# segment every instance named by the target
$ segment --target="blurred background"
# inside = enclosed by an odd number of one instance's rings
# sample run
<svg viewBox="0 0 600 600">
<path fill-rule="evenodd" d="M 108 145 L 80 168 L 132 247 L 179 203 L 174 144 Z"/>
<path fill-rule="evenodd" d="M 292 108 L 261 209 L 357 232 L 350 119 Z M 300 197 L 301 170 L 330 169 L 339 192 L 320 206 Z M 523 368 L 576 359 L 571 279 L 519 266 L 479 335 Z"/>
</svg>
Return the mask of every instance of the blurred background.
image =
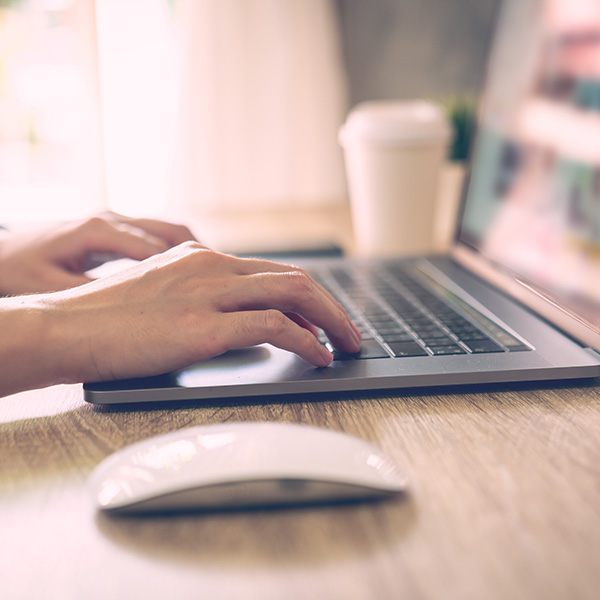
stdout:
<svg viewBox="0 0 600 600">
<path fill-rule="evenodd" d="M 337 205 L 345 201 L 344 169 L 336 134 L 350 107 L 363 100 L 425 97 L 443 101 L 456 96 L 474 96 L 478 90 L 496 0 L 233 0 L 0 0 L 0 220 L 7 221 L 76 218 L 101 209 L 179 219 L 228 210 Z"/>
<path fill-rule="evenodd" d="M 478 90 L 482 73 L 484 58 L 497 0 L 372 0 L 368 2 L 361 0 L 335 0 L 342 33 L 344 60 L 347 69 L 351 104 L 373 99 L 427 97 L 442 98 L 455 93 L 470 93 Z"/>
</svg>

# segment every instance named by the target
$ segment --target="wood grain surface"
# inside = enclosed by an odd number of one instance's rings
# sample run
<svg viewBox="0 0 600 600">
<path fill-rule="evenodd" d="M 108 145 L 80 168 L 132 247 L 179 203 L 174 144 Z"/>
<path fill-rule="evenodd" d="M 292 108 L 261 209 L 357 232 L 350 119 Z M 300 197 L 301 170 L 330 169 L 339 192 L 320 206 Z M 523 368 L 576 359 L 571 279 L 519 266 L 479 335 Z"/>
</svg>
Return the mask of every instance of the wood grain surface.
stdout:
<svg viewBox="0 0 600 600">
<path fill-rule="evenodd" d="M 80 386 L 61 386 L 0 399 L 0 596 L 3 600 L 24 599 L 151 598 L 372 599 L 402 598 L 429 599 L 595 599 L 600 593 L 600 381 L 556 385 L 496 387 L 316 397 L 221 406 L 196 404 L 106 409 L 85 404 Z M 409 476 L 409 493 L 392 501 L 308 508 L 149 517 L 108 517 L 95 512 L 87 487 L 88 475 L 102 459 L 131 442 L 184 427 L 233 421 L 272 421 L 311 424 L 356 435 L 384 448 Z"/>
</svg>

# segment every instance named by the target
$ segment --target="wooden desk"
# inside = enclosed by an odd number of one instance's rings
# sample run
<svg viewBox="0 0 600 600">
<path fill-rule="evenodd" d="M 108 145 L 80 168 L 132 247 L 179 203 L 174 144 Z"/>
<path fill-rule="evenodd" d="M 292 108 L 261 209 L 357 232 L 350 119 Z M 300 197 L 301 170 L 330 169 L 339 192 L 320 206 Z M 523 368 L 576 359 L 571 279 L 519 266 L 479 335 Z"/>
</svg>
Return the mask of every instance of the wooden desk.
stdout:
<svg viewBox="0 0 600 600">
<path fill-rule="evenodd" d="M 328 599 L 595 599 L 600 591 L 600 381 L 555 387 L 519 386 L 338 397 L 254 405 L 162 407 L 106 410 L 84 404 L 80 386 L 62 386 L 0 399 L 0 595 L 1 599 L 121 599 L 187 598 Z M 358 435 L 386 449 L 407 472 L 411 486 L 405 498 L 376 504 L 150 518 L 109 518 L 95 513 L 86 491 L 87 477 L 98 462 L 127 443 L 182 427 L 229 421 L 264 420 L 313 424 Z"/>
</svg>

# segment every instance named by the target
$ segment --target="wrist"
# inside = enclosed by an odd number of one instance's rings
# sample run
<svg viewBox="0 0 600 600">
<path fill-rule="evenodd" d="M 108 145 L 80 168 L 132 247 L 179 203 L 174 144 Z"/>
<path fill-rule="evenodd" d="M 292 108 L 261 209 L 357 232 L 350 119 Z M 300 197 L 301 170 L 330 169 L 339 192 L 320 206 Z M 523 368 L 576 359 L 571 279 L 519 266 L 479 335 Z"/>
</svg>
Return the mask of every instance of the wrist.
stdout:
<svg viewBox="0 0 600 600">
<path fill-rule="evenodd" d="M 30 389 L 62 383 L 72 383 L 77 381 L 77 370 L 76 354 L 72 352 L 75 340 L 69 340 L 69 335 L 62 330 L 63 321 L 67 321 L 56 306 L 51 294 L 4 298 L 0 299 L 0 325 L 4 338 L 0 344 L 0 395 L 6 395 Z"/>
</svg>

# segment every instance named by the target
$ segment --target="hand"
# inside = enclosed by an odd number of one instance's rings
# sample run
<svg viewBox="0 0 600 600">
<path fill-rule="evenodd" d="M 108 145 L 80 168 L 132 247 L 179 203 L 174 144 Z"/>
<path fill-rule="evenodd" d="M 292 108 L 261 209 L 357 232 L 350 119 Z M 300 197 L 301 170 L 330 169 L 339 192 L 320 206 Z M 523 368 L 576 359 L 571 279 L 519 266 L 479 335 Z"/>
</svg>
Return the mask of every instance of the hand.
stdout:
<svg viewBox="0 0 600 600">
<path fill-rule="evenodd" d="M 86 220 L 47 227 L 42 230 L 17 233 L 6 231 L 0 232 L 0 295 L 9 295 L 60 290 L 80 285 L 92 280 L 84 273 L 93 266 L 93 260 L 120 257 L 142 260 L 185 241 L 194 240 L 194 236 L 186 227 L 149 219 L 135 219 L 108 212 Z"/>
<path fill-rule="evenodd" d="M 311 364 L 322 367 L 332 362 L 332 355 L 317 339 L 317 328 L 323 329 L 335 347 L 346 352 L 357 352 L 360 348 L 360 334 L 340 304 L 301 269 L 264 260 L 237 258 L 212 251 L 196 243 L 186 243 L 115 274 L 73 289 L 37 297 L 52 321 L 45 330 L 61 332 L 54 350 L 64 368 L 72 370 L 63 379 L 71 381 L 97 381 L 159 374 L 219 355 L 230 349 L 250 346 L 267 342 L 295 353 Z"/>
</svg>

